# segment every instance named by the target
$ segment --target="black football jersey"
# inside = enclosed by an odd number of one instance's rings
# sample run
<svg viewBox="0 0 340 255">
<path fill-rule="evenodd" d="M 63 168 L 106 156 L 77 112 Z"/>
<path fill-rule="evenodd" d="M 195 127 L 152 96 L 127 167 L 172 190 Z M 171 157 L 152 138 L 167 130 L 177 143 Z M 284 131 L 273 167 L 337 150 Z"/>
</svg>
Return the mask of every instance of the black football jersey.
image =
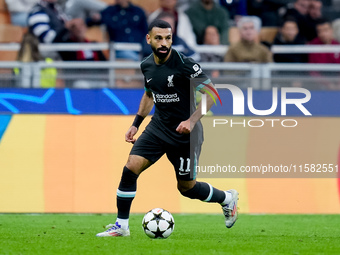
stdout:
<svg viewBox="0 0 340 255">
<path fill-rule="evenodd" d="M 199 64 L 192 59 L 185 56 L 172 48 L 170 58 L 164 63 L 158 66 L 154 60 L 153 53 L 143 60 L 141 64 L 141 69 L 143 73 L 145 82 L 145 90 L 152 93 L 155 106 L 155 112 L 151 121 L 146 128 L 152 132 L 165 142 L 173 144 L 176 143 L 185 143 L 190 141 L 190 139 L 197 139 L 201 144 L 203 141 L 203 130 L 201 122 L 199 121 L 190 135 L 177 133 L 176 129 L 181 122 L 188 119 L 196 109 L 195 94 L 195 90 L 199 90 L 205 85 L 202 83 L 191 82 L 192 79 L 198 78 L 206 84 L 210 83 L 210 79 L 203 72 Z"/>
</svg>

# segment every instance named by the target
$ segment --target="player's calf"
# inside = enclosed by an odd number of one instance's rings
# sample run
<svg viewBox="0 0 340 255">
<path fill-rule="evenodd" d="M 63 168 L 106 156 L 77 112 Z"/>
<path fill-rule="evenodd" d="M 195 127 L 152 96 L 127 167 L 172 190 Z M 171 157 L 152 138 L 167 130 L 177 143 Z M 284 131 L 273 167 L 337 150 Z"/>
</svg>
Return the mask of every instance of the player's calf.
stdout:
<svg viewBox="0 0 340 255">
<path fill-rule="evenodd" d="M 226 194 L 225 192 L 217 189 L 213 187 L 209 184 L 204 182 L 196 182 L 196 184 L 191 189 L 184 191 L 184 192 L 179 189 L 182 195 L 192 199 L 198 199 L 205 202 L 214 202 L 221 203 L 225 200 Z"/>
<path fill-rule="evenodd" d="M 210 184 L 202 182 L 196 182 L 193 188 L 185 191 L 180 190 L 182 195 L 192 199 L 198 199 L 202 201 L 209 202 L 216 202 L 221 204 L 222 206 L 223 213 L 225 217 L 225 223 L 227 228 L 231 228 L 235 223 L 237 219 L 238 215 L 237 207 L 238 197 L 238 192 L 233 189 L 226 191 L 222 191 L 215 188 L 210 185 Z"/>
<path fill-rule="evenodd" d="M 111 236 L 130 236 L 129 225 L 129 217 L 131 205 L 136 193 L 136 185 L 138 176 L 126 167 L 124 167 L 121 179 L 119 186 L 117 190 L 117 204 L 118 212 L 117 219 L 115 224 L 110 224 L 107 226 L 108 230 L 97 234 L 98 237 Z"/>
</svg>

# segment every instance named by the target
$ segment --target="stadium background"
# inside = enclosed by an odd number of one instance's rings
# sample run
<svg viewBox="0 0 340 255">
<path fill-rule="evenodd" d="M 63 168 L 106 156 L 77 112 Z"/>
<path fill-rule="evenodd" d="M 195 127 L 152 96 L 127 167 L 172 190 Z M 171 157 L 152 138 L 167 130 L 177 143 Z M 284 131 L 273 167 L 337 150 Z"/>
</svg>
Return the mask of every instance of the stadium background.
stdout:
<svg viewBox="0 0 340 255">
<path fill-rule="evenodd" d="M 121 170 L 131 146 L 124 142 L 123 136 L 126 129 L 132 122 L 136 107 L 136 101 L 126 116 L 113 104 L 113 110 L 117 109 L 116 113 L 100 112 L 87 112 L 81 108 L 85 115 L 74 115 L 72 106 L 65 104 L 65 99 L 60 95 L 47 109 L 40 105 L 18 105 L 15 98 L 9 109 L 0 104 L 0 159 L 0 212 L 30 212 L 116 213 L 115 200 L 115 191 L 120 178 Z M 299 119 L 299 128 L 286 135 L 277 135 L 276 129 L 235 128 L 232 133 L 225 132 L 229 144 L 236 144 L 227 152 L 235 154 L 233 160 L 244 165 L 258 164 L 263 155 L 274 163 L 289 164 L 296 162 L 307 163 L 340 163 L 340 121 L 338 113 L 328 114 L 339 105 L 334 105 L 317 116 Z M 327 214 L 340 213 L 340 182 L 338 178 L 240 178 L 220 178 L 209 178 L 209 182 L 218 188 L 233 187 L 240 191 L 240 213 L 321 213 Z M 166 159 L 162 158 L 160 162 L 153 166 L 140 177 L 137 194 L 131 211 L 143 213 L 154 207 L 163 207 L 174 213 L 220 213 L 220 206 L 203 204 L 198 201 L 189 200 L 181 196 L 176 189 L 174 171 Z M 23 31 L 10 26 L 1 26 L 1 43 L 19 42 Z M 4 2 L 0 0 L 0 23 L 4 24 L 9 23 L 9 18 Z M 90 29 L 88 33 L 89 39 L 105 38 L 100 29 Z M 1 52 L 0 60 L 14 60 L 17 55 L 14 51 Z M 142 3 L 148 9 L 156 9 L 156 1 L 132 1 Z M 330 99 L 332 103 L 340 102 L 340 97 L 338 93 Z M 90 106 L 86 100 L 76 102 L 85 107 Z M 19 91 L 1 90 L 0 93 L 23 93 Z M 8 106 L 8 101 L 0 97 L 1 102 Z M 323 107 L 314 106 L 313 110 L 318 111 Z M 98 93 L 98 90 L 88 90 L 88 93 Z M 47 111 L 60 105 L 57 111 Z M 125 97 L 119 97 L 124 103 Z M 281 161 L 277 163 L 278 155 Z"/>
<path fill-rule="evenodd" d="M 143 90 L 110 90 L 116 97 L 116 101 L 105 100 L 100 90 L 68 90 L 72 97 L 70 110 L 64 97 L 65 90 L 57 90 L 41 105 L 32 101 L 45 96 L 50 90 L 2 90 L 0 94 L 2 101 L 0 120 L 0 212 L 40 212 L 109 213 L 116 212 L 115 201 L 115 190 L 119 183 L 122 167 L 125 163 L 131 146 L 124 141 L 125 130 L 131 125 Z M 202 153 L 201 160 L 213 158 L 214 152 L 219 149 L 211 136 L 217 133 L 224 136 L 219 138 L 228 163 L 236 165 L 256 165 L 269 163 L 273 165 L 281 165 L 315 163 L 339 164 L 340 156 L 339 146 L 340 142 L 340 120 L 338 116 L 339 92 L 321 92 L 313 91 L 311 102 L 306 107 L 316 116 L 304 117 L 295 115 L 287 117 L 298 120 L 298 126 L 294 128 L 270 127 L 256 128 L 237 126 L 232 128 L 224 127 L 217 131 L 208 124 L 211 119 L 219 116 L 206 117 L 202 120 L 205 125 L 205 142 Z M 335 174 L 332 178 L 264 178 L 229 178 L 226 174 L 217 176 L 212 175 L 207 179 L 201 178 L 222 189 L 229 187 L 236 188 L 240 193 L 240 213 L 313 213 L 332 214 L 340 212 L 339 193 L 339 180 Z M 219 213 L 221 208 L 217 205 L 209 205 L 182 197 L 176 189 L 174 170 L 165 157 L 160 160 L 139 178 L 138 192 L 132 207 L 132 212 L 143 213 L 154 207 L 163 207 L 174 213 Z M 264 90 L 256 99 L 265 104 L 272 100 Z M 222 101 L 226 103 L 232 101 L 222 92 Z M 228 104 L 214 109 L 230 110 Z M 255 116 L 245 116 L 244 119 L 249 120 Z M 335 108 L 333 115 L 326 114 Z M 127 94 L 135 96 L 130 101 Z M 111 109 L 111 113 L 104 112 L 105 109 Z M 8 109 L 17 110 L 17 115 Z M 141 131 L 149 119 L 142 124 Z M 31 102 L 24 101 L 31 96 Z M 272 118 L 283 118 L 276 115 Z"/>
</svg>

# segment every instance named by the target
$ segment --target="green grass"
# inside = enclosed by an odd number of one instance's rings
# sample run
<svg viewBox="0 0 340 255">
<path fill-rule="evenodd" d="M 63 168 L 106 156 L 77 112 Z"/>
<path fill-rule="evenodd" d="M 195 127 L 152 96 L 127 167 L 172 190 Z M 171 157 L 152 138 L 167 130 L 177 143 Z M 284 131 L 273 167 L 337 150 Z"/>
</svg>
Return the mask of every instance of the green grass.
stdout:
<svg viewBox="0 0 340 255">
<path fill-rule="evenodd" d="M 340 215 L 240 215 L 239 219 L 233 228 L 227 229 L 223 224 L 223 215 L 201 214 L 174 214 L 175 222 L 175 230 L 168 239 L 150 239 L 144 233 L 141 226 L 143 215 L 135 214 L 131 216 L 130 223 L 131 237 L 97 238 L 95 234 L 104 230 L 102 226 L 114 221 L 116 215 L 40 214 L 35 215 L 19 214 L 0 214 L 0 255 L 11 254 L 101 254 L 105 255 L 114 254 L 195 254 L 202 254 L 206 255 L 215 254 L 312 254 L 340 254 Z"/>
</svg>

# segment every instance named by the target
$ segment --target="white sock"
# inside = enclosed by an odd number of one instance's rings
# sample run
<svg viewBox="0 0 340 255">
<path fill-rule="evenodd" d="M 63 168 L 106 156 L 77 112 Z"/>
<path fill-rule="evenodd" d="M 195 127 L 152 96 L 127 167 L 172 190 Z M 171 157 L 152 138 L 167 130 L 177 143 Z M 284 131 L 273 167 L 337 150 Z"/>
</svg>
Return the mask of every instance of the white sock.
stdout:
<svg viewBox="0 0 340 255">
<path fill-rule="evenodd" d="M 226 192 L 225 190 L 225 195 L 226 195 L 225 199 L 221 204 L 222 206 L 226 205 L 230 203 L 232 199 L 232 194 L 230 192 Z"/>
<path fill-rule="evenodd" d="M 124 229 L 127 230 L 129 227 L 129 219 L 123 219 L 117 218 L 116 222 Z"/>
</svg>

